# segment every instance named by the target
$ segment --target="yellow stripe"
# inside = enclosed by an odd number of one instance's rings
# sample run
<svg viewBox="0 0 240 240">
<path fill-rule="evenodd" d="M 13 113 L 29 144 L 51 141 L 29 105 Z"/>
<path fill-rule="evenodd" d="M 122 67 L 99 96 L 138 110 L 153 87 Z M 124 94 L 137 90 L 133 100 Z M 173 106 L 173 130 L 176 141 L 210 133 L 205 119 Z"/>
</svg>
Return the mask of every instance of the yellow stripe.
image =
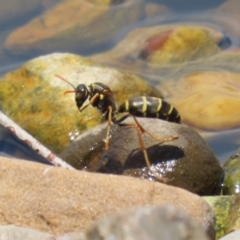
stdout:
<svg viewBox="0 0 240 240">
<path fill-rule="evenodd" d="M 170 115 L 173 110 L 173 106 L 171 105 L 169 112 L 168 110 L 168 115 Z"/>
<path fill-rule="evenodd" d="M 160 99 L 159 98 L 158 103 L 157 112 L 159 112 L 162 106 L 162 100 Z"/>
<path fill-rule="evenodd" d="M 147 110 L 147 100 L 145 96 L 143 97 L 142 98 L 143 102 L 142 113 L 146 112 Z"/>
<path fill-rule="evenodd" d="M 129 102 L 127 101 L 125 101 L 125 110 L 128 111 L 129 111 Z"/>
</svg>

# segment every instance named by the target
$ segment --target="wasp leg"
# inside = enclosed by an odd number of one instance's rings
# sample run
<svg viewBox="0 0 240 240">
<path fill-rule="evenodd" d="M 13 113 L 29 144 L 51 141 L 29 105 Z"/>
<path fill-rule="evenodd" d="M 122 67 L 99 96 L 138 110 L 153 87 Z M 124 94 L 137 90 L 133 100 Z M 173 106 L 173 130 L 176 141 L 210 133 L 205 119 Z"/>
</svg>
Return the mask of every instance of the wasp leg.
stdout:
<svg viewBox="0 0 240 240">
<path fill-rule="evenodd" d="M 125 120 L 126 118 L 130 116 L 130 114 L 127 114 L 123 116 L 119 119 L 117 120 L 114 118 L 112 118 L 112 108 L 110 105 L 108 108 L 108 127 L 106 136 L 105 149 L 106 150 L 110 149 L 109 148 L 109 143 L 110 129 L 112 122 L 115 124 L 119 125 L 123 125 L 126 126 L 125 124 L 121 124 L 121 122 Z M 127 126 L 129 126 L 128 123 Z M 136 127 L 135 124 L 134 126 Z"/>
<path fill-rule="evenodd" d="M 157 180 L 163 183 L 167 183 L 168 181 L 168 179 L 164 177 L 162 177 L 156 174 L 156 172 L 155 172 L 151 169 L 151 165 L 148 154 L 147 155 L 147 151 L 141 135 L 143 133 L 141 129 L 137 126 L 139 125 L 133 124 L 128 124 L 120 123 L 119 126 L 125 126 L 135 128 L 137 129 L 138 138 L 141 151 L 143 152 L 146 165 L 147 166 L 149 170 Z"/>
<path fill-rule="evenodd" d="M 80 122 L 83 123 L 95 118 L 99 115 L 97 114 L 94 115 L 90 117 L 84 117 L 80 119 Z"/>
<path fill-rule="evenodd" d="M 99 97 L 100 94 L 98 93 L 96 93 L 86 105 L 79 109 L 79 112 L 81 112 L 89 106 L 93 104 L 96 98 Z"/>
<path fill-rule="evenodd" d="M 117 119 L 113 120 L 114 124 L 121 125 L 121 121 L 122 122 L 131 115 L 129 114 L 130 113 L 126 114 L 119 119 Z"/>
<path fill-rule="evenodd" d="M 169 137 L 163 138 L 157 137 L 152 134 L 143 128 L 143 127 L 138 121 L 135 116 L 132 116 L 136 124 L 142 133 L 146 133 L 147 134 L 152 138 L 157 140 L 161 142 L 166 142 L 171 141 L 178 138 L 178 136 L 177 135 Z"/>
<path fill-rule="evenodd" d="M 110 129 L 112 121 L 112 108 L 110 105 L 108 108 L 108 126 L 106 135 L 105 150 L 108 150 L 109 148 L 109 143 Z"/>
</svg>

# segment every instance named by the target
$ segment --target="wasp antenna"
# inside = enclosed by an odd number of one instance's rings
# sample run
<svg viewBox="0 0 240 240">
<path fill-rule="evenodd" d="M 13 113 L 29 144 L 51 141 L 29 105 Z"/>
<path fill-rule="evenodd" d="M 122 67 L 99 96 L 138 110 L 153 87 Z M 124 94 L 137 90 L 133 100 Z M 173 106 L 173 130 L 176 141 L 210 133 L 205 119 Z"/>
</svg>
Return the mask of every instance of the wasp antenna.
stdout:
<svg viewBox="0 0 240 240">
<path fill-rule="evenodd" d="M 65 95 L 71 93 L 76 93 L 76 91 L 70 90 L 69 91 L 65 91 L 64 94 Z"/>
<path fill-rule="evenodd" d="M 72 86 L 75 91 L 73 92 L 76 92 L 76 89 L 74 85 L 67 80 L 61 76 L 56 74 L 55 76 L 63 81 L 67 83 L 71 86 Z M 65 93 L 64 92 L 64 94 L 65 94 Z"/>
</svg>

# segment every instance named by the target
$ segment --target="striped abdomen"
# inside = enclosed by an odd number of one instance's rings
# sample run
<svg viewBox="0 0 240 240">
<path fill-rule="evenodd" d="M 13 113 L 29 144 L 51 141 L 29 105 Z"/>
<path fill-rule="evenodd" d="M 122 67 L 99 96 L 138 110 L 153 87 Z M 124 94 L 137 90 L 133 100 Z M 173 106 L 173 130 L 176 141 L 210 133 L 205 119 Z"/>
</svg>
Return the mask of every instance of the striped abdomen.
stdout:
<svg viewBox="0 0 240 240">
<path fill-rule="evenodd" d="M 124 112 L 128 112 L 132 115 L 138 117 L 158 118 L 166 121 L 180 123 L 181 120 L 178 111 L 170 104 L 163 100 L 159 98 L 142 96 L 143 97 L 136 97 L 128 100 L 119 106 L 118 111 L 119 112 L 123 113 Z"/>
</svg>

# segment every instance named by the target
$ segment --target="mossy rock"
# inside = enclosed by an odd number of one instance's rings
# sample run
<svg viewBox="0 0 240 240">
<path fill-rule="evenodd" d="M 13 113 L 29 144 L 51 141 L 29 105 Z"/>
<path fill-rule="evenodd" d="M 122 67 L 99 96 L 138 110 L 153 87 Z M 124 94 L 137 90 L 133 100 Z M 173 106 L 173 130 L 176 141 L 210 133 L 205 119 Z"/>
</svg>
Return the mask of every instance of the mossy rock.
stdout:
<svg viewBox="0 0 240 240">
<path fill-rule="evenodd" d="M 96 66 L 89 60 L 77 55 L 69 54 L 58 54 L 56 53 L 31 60 L 18 69 L 5 75 L 0 81 L 0 107 L 2 111 L 44 144 L 57 153 L 61 152 L 69 143 L 71 139 L 80 133 L 97 125 L 104 120 L 100 112 L 92 107 L 88 107 L 83 113 L 79 113 L 74 100 L 74 94 L 63 95 L 65 91 L 71 89 L 69 85 L 55 76 L 56 74 L 60 75 L 68 80 L 75 86 L 80 83 L 88 85 L 94 82 L 102 82 L 110 87 L 113 91 L 116 100 L 119 104 L 129 98 L 134 96 L 145 95 L 161 97 L 161 93 L 152 87 L 142 79 L 130 73 L 121 73 L 113 69 Z M 87 118 L 91 118 L 90 120 L 82 121 Z"/>
</svg>

